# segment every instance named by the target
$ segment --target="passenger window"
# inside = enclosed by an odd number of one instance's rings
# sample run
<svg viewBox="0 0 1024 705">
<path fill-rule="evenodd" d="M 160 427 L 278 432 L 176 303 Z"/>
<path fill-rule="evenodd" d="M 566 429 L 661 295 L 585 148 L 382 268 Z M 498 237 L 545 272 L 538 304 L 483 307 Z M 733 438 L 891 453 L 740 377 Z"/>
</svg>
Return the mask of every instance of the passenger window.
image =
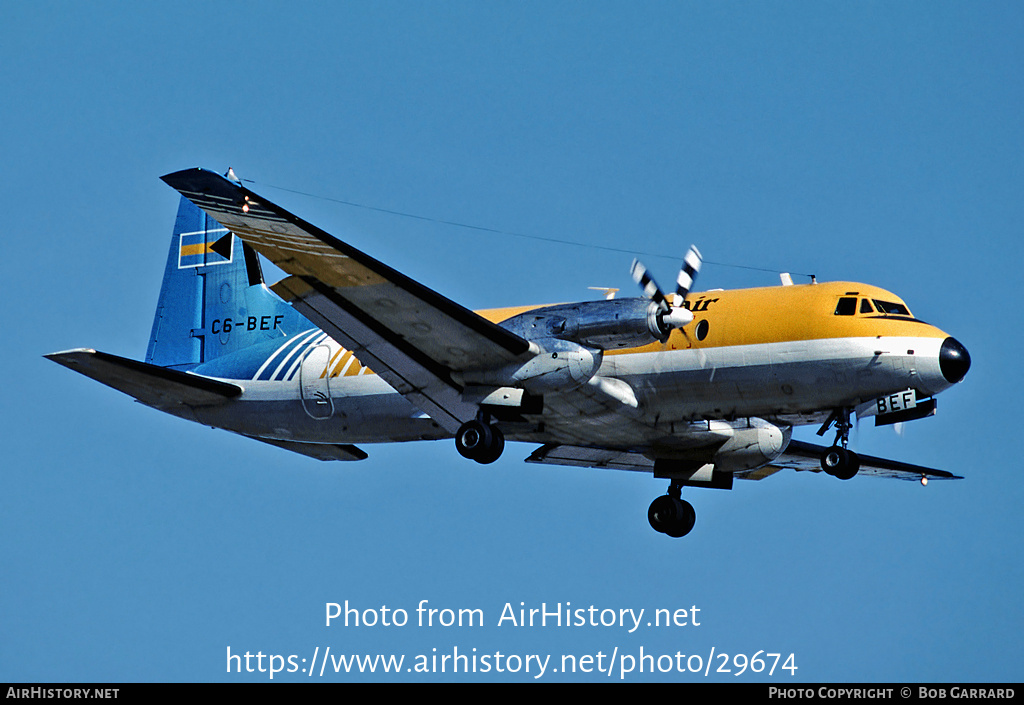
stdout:
<svg viewBox="0 0 1024 705">
<path fill-rule="evenodd" d="M 854 315 L 857 309 L 857 299 L 844 297 L 839 299 L 834 315 L 849 316 Z"/>
<path fill-rule="evenodd" d="M 863 314 L 874 313 L 874 309 L 871 304 L 870 300 L 866 299 L 861 300 L 860 311 Z"/>
</svg>

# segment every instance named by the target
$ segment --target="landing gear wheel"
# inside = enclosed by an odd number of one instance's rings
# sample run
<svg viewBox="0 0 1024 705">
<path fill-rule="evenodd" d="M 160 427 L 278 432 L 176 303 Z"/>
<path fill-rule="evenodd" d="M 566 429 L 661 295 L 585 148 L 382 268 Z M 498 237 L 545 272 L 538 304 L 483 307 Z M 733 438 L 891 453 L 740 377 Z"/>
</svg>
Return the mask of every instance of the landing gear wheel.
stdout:
<svg viewBox="0 0 1024 705">
<path fill-rule="evenodd" d="M 859 458 L 855 453 L 837 445 L 829 448 L 821 455 L 821 467 L 828 474 L 843 480 L 852 479 L 857 473 L 859 469 Z"/>
<path fill-rule="evenodd" d="M 495 426 L 489 426 L 491 437 L 491 443 L 481 451 L 480 455 L 474 458 L 478 462 L 482 464 L 489 464 L 495 462 L 501 455 L 504 449 L 504 437 L 501 431 Z"/>
<path fill-rule="evenodd" d="M 685 500 L 667 495 L 664 495 L 655 499 L 649 507 L 648 516 L 650 525 L 657 531 L 675 538 L 681 538 L 690 532 L 694 526 L 696 517 L 693 507 Z"/>
<path fill-rule="evenodd" d="M 495 426 L 476 420 L 465 422 L 456 432 L 455 441 L 458 452 L 465 458 L 474 460 L 482 464 L 492 463 L 498 459 L 504 450 L 504 437 L 500 430 Z"/>
<path fill-rule="evenodd" d="M 482 450 L 488 446 L 491 441 L 490 427 L 476 420 L 464 423 L 458 430 L 455 437 L 456 448 L 462 457 L 475 460 Z"/>
</svg>

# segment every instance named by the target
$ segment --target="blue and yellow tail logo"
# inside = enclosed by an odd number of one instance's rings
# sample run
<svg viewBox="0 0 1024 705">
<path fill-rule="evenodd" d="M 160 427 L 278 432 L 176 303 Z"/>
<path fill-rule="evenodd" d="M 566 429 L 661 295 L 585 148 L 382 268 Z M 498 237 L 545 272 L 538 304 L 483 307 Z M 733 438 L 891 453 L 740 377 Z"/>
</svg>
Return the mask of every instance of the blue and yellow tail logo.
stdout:
<svg viewBox="0 0 1024 705">
<path fill-rule="evenodd" d="M 217 228 L 180 234 L 178 269 L 232 263 L 234 238 L 227 228 Z"/>
</svg>

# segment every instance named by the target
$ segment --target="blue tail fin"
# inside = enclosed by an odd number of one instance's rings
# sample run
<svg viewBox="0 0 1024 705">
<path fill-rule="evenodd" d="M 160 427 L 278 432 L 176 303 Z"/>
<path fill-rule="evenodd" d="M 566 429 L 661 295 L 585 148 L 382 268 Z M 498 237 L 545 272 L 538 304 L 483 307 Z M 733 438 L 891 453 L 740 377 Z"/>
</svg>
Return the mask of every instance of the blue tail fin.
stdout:
<svg viewBox="0 0 1024 705">
<path fill-rule="evenodd" d="M 257 253 L 187 199 L 181 198 L 146 358 L 146 363 L 185 370 L 269 339 L 280 338 L 312 326 L 302 316 L 265 287 Z"/>
</svg>

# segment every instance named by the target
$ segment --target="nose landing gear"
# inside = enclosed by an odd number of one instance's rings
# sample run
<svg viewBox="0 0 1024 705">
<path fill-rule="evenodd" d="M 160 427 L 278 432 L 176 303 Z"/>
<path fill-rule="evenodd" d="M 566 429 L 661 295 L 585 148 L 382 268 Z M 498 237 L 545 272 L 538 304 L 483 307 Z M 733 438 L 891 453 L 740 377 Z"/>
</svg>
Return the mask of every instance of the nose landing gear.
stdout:
<svg viewBox="0 0 1024 705">
<path fill-rule="evenodd" d="M 859 469 L 859 458 L 856 453 L 838 445 L 834 445 L 822 454 L 821 467 L 826 473 L 842 480 L 852 479 L 857 473 Z"/>
<path fill-rule="evenodd" d="M 836 439 L 833 446 L 825 450 L 822 454 L 820 463 L 823 470 L 828 474 L 843 480 L 852 479 L 858 472 L 860 465 L 860 461 L 857 454 L 847 449 L 851 424 L 849 419 L 853 410 L 849 408 L 836 409 L 817 434 L 822 436 L 834 422 L 837 428 Z"/>
</svg>

